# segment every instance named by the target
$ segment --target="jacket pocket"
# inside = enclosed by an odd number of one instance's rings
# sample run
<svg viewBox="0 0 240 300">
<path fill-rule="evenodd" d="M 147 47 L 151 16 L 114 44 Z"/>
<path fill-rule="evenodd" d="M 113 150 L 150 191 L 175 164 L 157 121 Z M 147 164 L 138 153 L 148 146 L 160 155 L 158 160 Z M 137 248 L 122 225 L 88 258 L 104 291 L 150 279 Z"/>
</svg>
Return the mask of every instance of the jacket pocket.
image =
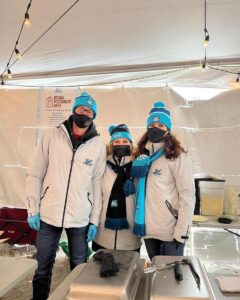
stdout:
<svg viewBox="0 0 240 300">
<path fill-rule="evenodd" d="M 178 219 L 178 210 L 173 208 L 171 204 L 168 200 L 165 200 L 165 203 L 168 209 L 172 215 L 177 221 Z"/>
<path fill-rule="evenodd" d="M 88 200 L 91 206 L 91 208 L 93 204 L 91 200 L 90 199 L 90 193 L 88 191 L 87 196 Z"/>
<path fill-rule="evenodd" d="M 47 186 L 46 189 L 45 189 L 43 194 L 40 199 L 41 200 L 45 197 L 46 193 L 49 188 L 49 186 Z"/>
</svg>

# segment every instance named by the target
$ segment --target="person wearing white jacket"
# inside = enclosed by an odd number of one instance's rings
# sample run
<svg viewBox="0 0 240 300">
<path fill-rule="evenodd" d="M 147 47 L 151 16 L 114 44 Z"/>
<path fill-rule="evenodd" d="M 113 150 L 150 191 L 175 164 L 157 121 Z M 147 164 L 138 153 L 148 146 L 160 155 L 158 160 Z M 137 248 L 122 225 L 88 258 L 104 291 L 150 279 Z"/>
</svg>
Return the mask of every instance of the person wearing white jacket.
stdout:
<svg viewBox="0 0 240 300">
<path fill-rule="evenodd" d="M 132 168 L 131 175 L 138 179 L 136 195 L 136 203 L 134 233 L 138 236 L 143 236 L 148 254 L 150 259 L 157 255 L 183 255 L 185 241 L 188 237 L 191 224 L 195 201 L 194 180 L 191 160 L 188 154 L 177 139 L 171 132 L 171 120 L 170 113 L 163 102 L 156 102 L 151 110 L 147 119 L 147 130 L 139 141 L 136 153 L 136 159 L 133 163 Z"/>
<path fill-rule="evenodd" d="M 61 233 L 65 228 L 68 239 L 71 271 L 77 265 L 86 261 L 87 251 L 87 241 L 94 239 L 99 221 L 102 204 L 101 191 L 101 180 L 106 166 L 106 149 L 97 132 L 93 120 L 97 114 L 97 108 L 96 101 L 87 93 L 82 93 L 75 101 L 72 108 L 72 115 L 58 127 L 49 130 L 44 133 L 34 153 L 27 172 L 26 200 L 28 212 L 28 223 L 31 228 L 37 230 L 36 242 L 38 267 L 33 278 L 33 300 L 44 300 L 48 298 L 51 282 L 52 270 Z"/>
<path fill-rule="evenodd" d="M 92 247 L 94 251 L 105 248 L 107 249 L 124 250 L 134 250 L 139 251 L 141 243 L 140 238 L 136 237 L 132 232 L 133 227 L 134 205 L 134 196 L 131 191 L 126 191 L 126 184 L 130 177 L 130 171 L 132 163 L 132 144 L 133 140 L 128 128 L 124 123 L 117 126 L 113 125 L 109 126 L 110 139 L 109 152 L 106 169 L 102 181 L 102 186 L 103 206 L 98 231 L 96 237 L 92 243 Z"/>
</svg>

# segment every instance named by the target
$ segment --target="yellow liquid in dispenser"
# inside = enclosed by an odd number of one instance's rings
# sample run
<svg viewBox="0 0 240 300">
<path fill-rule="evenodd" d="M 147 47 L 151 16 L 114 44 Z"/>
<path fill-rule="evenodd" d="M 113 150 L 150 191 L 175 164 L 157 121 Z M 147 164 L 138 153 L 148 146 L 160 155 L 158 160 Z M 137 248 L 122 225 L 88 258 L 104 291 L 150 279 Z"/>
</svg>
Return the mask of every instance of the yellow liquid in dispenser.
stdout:
<svg viewBox="0 0 240 300">
<path fill-rule="evenodd" d="M 200 185 L 200 199 L 201 215 L 212 216 L 219 216 L 223 214 L 224 198 L 224 182 L 201 182 Z"/>
</svg>

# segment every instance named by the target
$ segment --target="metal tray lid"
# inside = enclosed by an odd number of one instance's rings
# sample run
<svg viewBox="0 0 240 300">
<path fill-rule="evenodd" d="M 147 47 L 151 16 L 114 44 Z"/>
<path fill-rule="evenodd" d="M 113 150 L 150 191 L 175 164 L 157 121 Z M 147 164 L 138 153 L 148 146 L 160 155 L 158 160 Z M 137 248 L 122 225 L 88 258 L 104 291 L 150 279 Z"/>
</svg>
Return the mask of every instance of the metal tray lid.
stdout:
<svg viewBox="0 0 240 300">
<path fill-rule="evenodd" d="M 138 285 L 141 277 L 142 271 L 140 258 L 138 253 L 134 251 L 116 250 L 103 250 L 112 254 L 113 254 L 115 262 L 119 264 L 119 271 L 116 275 L 109 277 L 100 277 L 99 273 L 101 265 L 101 263 L 91 258 L 83 269 L 82 271 L 72 284 L 71 284 L 69 293 L 67 297 L 68 300 L 84 299 L 91 300 L 101 299 L 108 300 L 133 300 L 137 291 Z"/>
<path fill-rule="evenodd" d="M 207 276 L 205 269 L 201 265 L 199 259 L 195 257 L 173 256 L 155 256 L 153 259 L 153 264 L 158 266 L 162 266 L 163 269 L 159 268 L 157 271 L 150 275 L 149 287 L 150 291 L 150 300 L 175 300 L 179 299 L 196 300 L 215 300 L 215 297 Z M 164 268 L 164 265 L 176 261 L 182 261 L 182 259 L 186 259 L 190 260 L 194 267 L 200 279 L 200 283 L 199 288 L 189 265 L 185 264 L 181 265 L 182 270 L 183 280 L 178 282 L 175 278 L 173 266 Z"/>
</svg>

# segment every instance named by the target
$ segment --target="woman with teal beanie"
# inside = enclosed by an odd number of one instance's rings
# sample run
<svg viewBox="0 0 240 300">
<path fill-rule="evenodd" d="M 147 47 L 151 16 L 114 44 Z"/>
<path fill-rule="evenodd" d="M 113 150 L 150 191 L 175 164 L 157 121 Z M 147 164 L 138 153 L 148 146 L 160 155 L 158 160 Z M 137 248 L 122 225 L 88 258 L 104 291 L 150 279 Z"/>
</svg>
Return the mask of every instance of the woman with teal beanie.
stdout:
<svg viewBox="0 0 240 300">
<path fill-rule="evenodd" d="M 132 144 L 133 140 L 128 128 L 124 123 L 117 126 L 113 125 L 109 126 L 110 139 L 110 143 L 108 150 L 107 166 L 102 181 L 102 192 L 103 200 L 101 216 L 96 237 L 93 242 L 92 247 L 94 251 L 105 248 L 107 249 L 128 250 L 139 250 L 141 245 L 140 238 L 135 236 L 132 232 L 133 228 L 134 202 L 133 191 L 127 191 L 126 184 L 130 177 L 130 172 L 132 164 Z"/>
<path fill-rule="evenodd" d="M 133 163 L 131 172 L 131 176 L 137 178 L 136 197 L 134 228 L 133 232 L 138 236 L 144 237 L 146 248 L 150 259 L 157 255 L 183 255 L 184 245 L 189 233 L 195 201 L 194 185 L 194 181 L 190 156 L 184 149 L 171 131 L 171 118 L 170 113 L 163 102 L 156 102 L 151 110 L 147 119 L 147 130 L 139 141 L 136 153 L 136 159 Z"/>
</svg>

